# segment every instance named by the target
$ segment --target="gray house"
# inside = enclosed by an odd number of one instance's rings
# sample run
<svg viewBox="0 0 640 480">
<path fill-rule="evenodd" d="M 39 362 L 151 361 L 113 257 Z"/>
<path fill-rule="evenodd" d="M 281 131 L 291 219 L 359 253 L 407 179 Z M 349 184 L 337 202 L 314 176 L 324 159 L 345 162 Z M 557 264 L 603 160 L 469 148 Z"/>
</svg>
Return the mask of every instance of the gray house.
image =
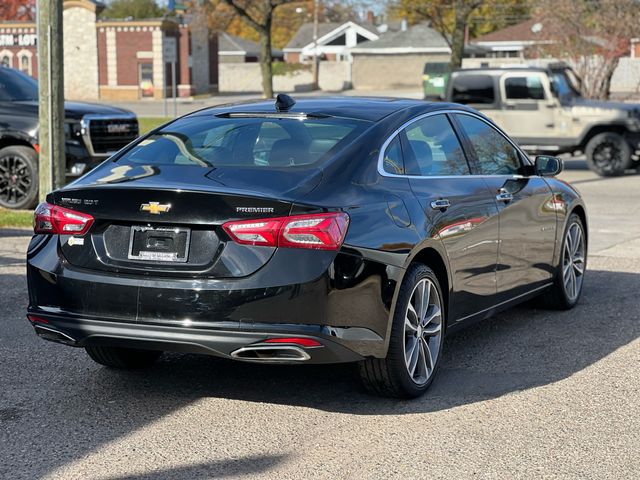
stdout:
<svg viewBox="0 0 640 480">
<path fill-rule="evenodd" d="M 236 36 L 221 31 L 218 35 L 218 49 L 219 63 L 245 63 L 258 62 L 260 54 L 260 46 L 258 43 Z M 282 61 L 284 57 L 282 50 L 276 49 L 272 49 L 272 54 L 274 61 Z"/>
<path fill-rule="evenodd" d="M 352 81 L 354 88 L 371 89 L 414 88 L 421 85 L 424 66 L 426 62 L 450 62 L 451 51 L 443 36 L 425 24 L 418 24 L 413 26 L 396 31 L 390 31 L 381 35 L 378 40 L 365 42 L 349 50 L 353 60 L 352 73 Z"/>
</svg>

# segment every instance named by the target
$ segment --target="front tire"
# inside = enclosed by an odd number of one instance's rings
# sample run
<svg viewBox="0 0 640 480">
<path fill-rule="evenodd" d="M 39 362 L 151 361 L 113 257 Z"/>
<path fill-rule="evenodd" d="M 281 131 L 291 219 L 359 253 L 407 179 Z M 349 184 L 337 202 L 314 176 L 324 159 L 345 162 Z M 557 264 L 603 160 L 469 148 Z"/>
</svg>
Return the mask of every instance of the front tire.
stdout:
<svg viewBox="0 0 640 480">
<path fill-rule="evenodd" d="M 38 195 L 38 169 L 37 154 L 32 148 L 25 146 L 11 146 L 0 149 L 0 207 L 11 209 L 25 209 L 34 207 L 36 203 Z"/>
<path fill-rule="evenodd" d="M 121 369 L 137 369 L 149 367 L 155 363 L 162 353 L 161 351 L 133 349 L 129 348 L 98 346 L 84 347 L 88 355 L 96 362 L 104 366 Z"/>
<path fill-rule="evenodd" d="M 587 261 L 587 245 L 583 222 L 577 214 L 573 213 L 569 218 L 564 232 L 560 262 L 554 283 L 541 297 L 544 306 L 551 309 L 566 310 L 573 308 L 579 300 L 582 290 Z"/>
<path fill-rule="evenodd" d="M 618 176 L 622 175 L 632 166 L 631 149 L 627 141 L 622 135 L 611 132 L 606 132 L 596 135 L 590 139 L 586 146 L 585 151 L 588 167 L 600 176 Z"/>
<path fill-rule="evenodd" d="M 441 358 L 445 318 L 443 298 L 438 279 L 431 269 L 421 264 L 415 264 L 410 267 L 401 285 L 395 308 L 387 357 L 383 359 L 367 359 L 360 363 L 360 374 L 365 387 L 370 391 L 379 395 L 400 398 L 415 398 L 425 393 L 435 377 Z"/>
</svg>

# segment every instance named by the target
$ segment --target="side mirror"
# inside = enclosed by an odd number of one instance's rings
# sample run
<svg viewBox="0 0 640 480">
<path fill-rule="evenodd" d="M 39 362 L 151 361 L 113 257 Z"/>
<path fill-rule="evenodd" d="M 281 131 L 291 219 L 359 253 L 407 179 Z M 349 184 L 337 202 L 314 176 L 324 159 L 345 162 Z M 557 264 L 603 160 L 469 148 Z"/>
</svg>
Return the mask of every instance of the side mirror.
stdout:
<svg viewBox="0 0 640 480">
<path fill-rule="evenodd" d="M 556 157 L 544 155 L 540 155 L 535 158 L 535 174 L 544 177 L 551 177 L 555 176 L 559 174 L 563 171 L 563 161 Z"/>
</svg>

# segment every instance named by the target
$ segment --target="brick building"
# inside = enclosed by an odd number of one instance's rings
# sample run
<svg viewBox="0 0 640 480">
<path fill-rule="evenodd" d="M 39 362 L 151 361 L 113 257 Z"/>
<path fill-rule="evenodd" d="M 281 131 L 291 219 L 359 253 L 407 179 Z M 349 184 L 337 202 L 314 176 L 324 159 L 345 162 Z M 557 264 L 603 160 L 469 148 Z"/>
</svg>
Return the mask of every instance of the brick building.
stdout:
<svg viewBox="0 0 640 480">
<path fill-rule="evenodd" d="M 172 18 L 131 21 L 97 20 L 100 4 L 89 0 L 64 0 L 64 14 L 65 96 L 70 99 L 94 100 L 98 99 L 117 100 L 135 100 L 148 97 L 159 99 L 165 96 L 165 84 L 167 96 L 172 95 L 170 54 L 175 50 L 176 68 L 176 90 L 181 97 L 216 91 L 218 82 L 218 57 L 217 36 L 212 35 L 204 21 L 186 16 L 180 19 Z M 0 64 L 19 69 L 37 79 L 37 48 L 36 25 L 32 23 L 0 22 Z"/>
</svg>

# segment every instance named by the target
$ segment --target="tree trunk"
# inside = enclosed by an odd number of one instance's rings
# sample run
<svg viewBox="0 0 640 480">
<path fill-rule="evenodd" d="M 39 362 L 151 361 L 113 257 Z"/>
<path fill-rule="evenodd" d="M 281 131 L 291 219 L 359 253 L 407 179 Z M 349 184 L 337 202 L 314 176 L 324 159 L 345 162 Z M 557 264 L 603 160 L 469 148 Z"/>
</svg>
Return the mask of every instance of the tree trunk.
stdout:
<svg viewBox="0 0 640 480">
<path fill-rule="evenodd" d="M 465 32 L 469 13 L 467 13 L 463 7 L 456 8 L 454 29 L 452 33 L 451 44 L 451 58 L 450 65 L 452 70 L 462 67 L 462 61 L 464 53 L 465 41 Z"/>
<path fill-rule="evenodd" d="M 607 67 L 603 76 L 602 82 L 600 86 L 600 90 L 598 93 L 598 98 L 603 99 L 609 99 L 610 95 L 611 81 L 613 75 L 619 63 L 619 56 L 608 61 Z"/>
<path fill-rule="evenodd" d="M 265 28 L 259 32 L 260 36 L 260 62 L 262 78 L 262 82 L 263 98 L 273 98 L 274 95 L 273 88 L 272 57 L 271 38 L 271 28 L 272 20 L 270 12 L 265 20 Z"/>
</svg>

